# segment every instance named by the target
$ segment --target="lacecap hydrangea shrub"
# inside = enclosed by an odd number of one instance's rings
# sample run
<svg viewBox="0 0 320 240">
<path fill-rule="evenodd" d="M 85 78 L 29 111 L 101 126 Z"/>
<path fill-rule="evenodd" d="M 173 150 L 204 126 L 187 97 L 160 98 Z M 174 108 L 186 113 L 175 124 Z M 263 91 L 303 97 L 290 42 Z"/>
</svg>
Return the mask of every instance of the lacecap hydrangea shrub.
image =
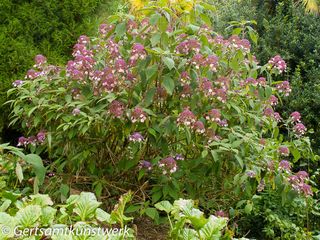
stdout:
<svg viewBox="0 0 320 240">
<path fill-rule="evenodd" d="M 299 196 L 312 196 L 315 190 L 309 183 L 308 162 L 317 160 L 310 147 L 309 139 L 305 135 L 307 131 L 298 112 L 293 112 L 287 120 L 273 109 L 292 92 L 288 80 L 274 82 L 272 77 L 282 75 L 286 69 L 286 62 L 278 55 L 264 65 L 260 65 L 250 50 L 250 41 L 234 36 L 226 39 L 213 32 L 206 14 L 211 8 L 206 4 L 196 4 L 191 11 L 177 11 L 173 8 L 154 6 L 147 9 L 145 18 L 139 19 L 129 15 L 118 15 L 110 17 L 106 24 L 100 25 L 98 37 L 92 38 L 82 35 L 74 46 L 73 57 L 64 67 L 50 65 L 42 55 L 36 56 L 34 68 L 28 71 L 24 80 L 16 80 L 8 94 L 17 96 L 12 102 L 12 124 L 20 123 L 26 134 L 19 139 L 19 145 L 35 151 L 45 151 L 53 162 L 49 168 L 57 173 L 70 172 L 90 176 L 97 194 L 109 194 L 110 187 L 137 188 L 142 185 L 154 203 L 161 199 L 175 199 L 186 196 L 199 199 L 201 204 L 211 209 L 226 209 L 241 200 L 248 199 L 243 206 L 246 213 L 250 213 L 252 205 L 251 197 L 256 193 L 268 190 L 277 191 L 282 197 L 283 203 Z"/>
</svg>

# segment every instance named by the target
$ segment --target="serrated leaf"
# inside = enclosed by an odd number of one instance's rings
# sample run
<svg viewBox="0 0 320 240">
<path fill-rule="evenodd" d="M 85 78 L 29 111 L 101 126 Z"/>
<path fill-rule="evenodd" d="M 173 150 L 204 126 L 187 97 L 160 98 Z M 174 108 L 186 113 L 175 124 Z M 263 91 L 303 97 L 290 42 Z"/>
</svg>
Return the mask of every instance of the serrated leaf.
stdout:
<svg viewBox="0 0 320 240">
<path fill-rule="evenodd" d="M 44 181 L 46 170 L 46 169 L 43 164 L 42 160 L 38 155 L 34 154 L 29 154 L 25 156 L 24 155 L 24 160 L 28 163 L 32 165 L 34 171 L 38 179 L 39 183 L 40 186 Z"/>
<path fill-rule="evenodd" d="M 111 221 L 111 215 L 103 210 L 99 208 L 97 208 L 96 211 L 95 215 L 98 221 L 99 220 L 101 222 L 105 222 L 111 224 L 112 224 Z"/>
<path fill-rule="evenodd" d="M 172 58 L 166 57 L 162 57 L 162 59 L 165 64 L 169 69 L 170 70 L 174 68 L 175 64 L 174 60 Z"/>
<path fill-rule="evenodd" d="M 175 87 L 174 81 L 171 77 L 167 76 L 164 76 L 163 83 L 162 83 L 165 89 L 168 93 L 168 94 L 172 95 L 173 93 L 173 91 Z"/>
<path fill-rule="evenodd" d="M 41 215 L 41 207 L 38 205 L 29 205 L 19 210 L 16 215 L 17 224 L 22 226 L 26 228 L 35 226 L 36 222 L 37 222 Z"/>
<path fill-rule="evenodd" d="M 155 205 L 156 208 L 161 211 L 165 211 L 166 213 L 170 213 L 172 211 L 173 207 L 173 205 L 168 201 L 163 201 L 161 202 L 160 202 L 156 204 Z"/>
</svg>

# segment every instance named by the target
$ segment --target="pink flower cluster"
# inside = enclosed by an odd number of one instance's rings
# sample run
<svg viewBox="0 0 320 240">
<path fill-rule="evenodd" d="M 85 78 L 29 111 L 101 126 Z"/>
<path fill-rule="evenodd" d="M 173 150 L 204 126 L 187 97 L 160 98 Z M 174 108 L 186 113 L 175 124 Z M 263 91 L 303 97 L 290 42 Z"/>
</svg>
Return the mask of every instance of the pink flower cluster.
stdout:
<svg viewBox="0 0 320 240">
<path fill-rule="evenodd" d="M 280 74 L 281 73 L 285 71 L 287 67 L 286 62 L 282 59 L 280 55 L 278 55 L 274 56 L 274 57 L 270 59 L 268 63 L 273 67 L 279 70 Z"/>
<path fill-rule="evenodd" d="M 295 111 L 296 112 L 291 113 L 290 117 L 290 121 L 293 125 L 294 123 L 293 130 L 293 131 L 297 137 L 301 137 L 302 136 L 307 132 L 307 128 L 301 122 L 301 114 L 299 112 Z"/>
<path fill-rule="evenodd" d="M 295 174 L 288 177 L 288 181 L 294 190 L 295 190 L 299 193 L 303 194 L 306 196 L 312 196 L 313 194 L 312 190 L 310 185 L 306 184 L 305 181 L 308 180 L 309 176 L 307 172 L 303 171 L 299 171 L 299 172 Z"/>
<path fill-rule="evenodd" d="M 277 89 L 279 93 L 284 93 L 285 96 L 289 96 L 292 91 L 292 90 L 288 81 L 283 81 L 283 82 L 276 85 L 276 89 Z"/>
<path fill-rule="evenodd" d="M 177 163 L 175 159 L 173 157 L 169 156 L 170 157 L 167 157 L 159 161 L 158 165 L 160 166 L 158 167 L 162 169 L 162 173 L 165 175 L 169 173 L 170 174 L 171 174 L 177 171 Z"/>
<path fill-rule="evenodd" d="M 144 137 L 140 134 L 142 133 L 136 132 L 134 132 L 134 133 L 130 135 L 129 140 L 129 141 L 134 142 L 140 142 L 144 141 Z"/>
<path fill-rule="evenodd" d="M 35 145 L 44 143 L 44 142 L 46 138 L 46 133 L 44 131 L 40 131 L 36 136 L 31 136 L 27 138 L 23 136 L 19 137 L 17 146 L 23 146 L 25 147 L 30 144 L 35 146 Z"/>
<path fill-rule="evenodd" d="M 200 44 L 198 40 L 194 39 L 190 39 L 185 41 L 184 41 L 178 44 L 178 46 L 176 48 L 176 53 L 179 54 L 188 54 L 192 52 L 193 51 L 197 53 L 200 51 Z"/>
</svg>

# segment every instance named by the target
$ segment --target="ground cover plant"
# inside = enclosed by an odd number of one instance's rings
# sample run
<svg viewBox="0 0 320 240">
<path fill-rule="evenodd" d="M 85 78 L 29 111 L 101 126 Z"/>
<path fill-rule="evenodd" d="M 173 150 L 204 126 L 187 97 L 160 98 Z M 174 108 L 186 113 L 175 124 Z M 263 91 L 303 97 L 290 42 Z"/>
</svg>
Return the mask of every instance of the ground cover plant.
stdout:
<svg viewBox="0 0 320 240">
<path fill-rule="evenodd" d="M 208 15 L 215 9 L 207 3 L 157 1 L 152 2 L 142 9 L 135 8 L 132 15 L 123 13 L 109 17 L 106 23 L 101 25 L 97 37 L 80 36 L 73 49 L 73 58 L 64 66 L 51 65 L 43 55 L 36 55 L 34 68 L 27 71 L 25 80 L 16 80 L 8 94 L 15 97 L 7 103 L 12 107 L 12 124 L 20 124 L 25 134 L 19 138 L 17 145 L 46 158 L 46 169 L 50 176 L 50 183 L 40 189 L 64 201 L 74 188 L 91 190 L 111 203 L 121 194 L 131 189 L 134 193 L 134 201 L 130 211 L 143 211 L 157 221 L 160 216 L 153 206 L 170 214 L 171 204 L 166 201 L 167 210 L 157 202 L 161 200 L 173 201 L 181 198 L 197 200 L 198 206 L 211 216 L 205 219 L 202 212 L 193 208 L 193 200 L 183 200 L 173 203 L 183 203 L 180 210 L 172 210 L 176 226 L 171 225 L 170 235 L 174 239 L 180 239 L 182 232 L 192 239 L 220 239 L 223 235 L 226 239 L 246 235 L 271 239 L 306 239 L 317 234 L 319 210 L 318 193 L 315 177 L 308 174 L 310 164 L 318 160 L 318 156 L 314 154 L 300 112 L 294 111 L 286 119 L 274 108 L 292 93 L 289 81 L 285 78 L 286 62 L 277 54 L 262 66 L 251 51 L 250 40 L 241 38 L 241 31 L 232 36 L 225 38 L 214 32 Z M 254 219 L 259 219 L 260 223 L 251 231 Z M 250 39 L 256 39 L 252 30 Z M 294 208 L 296 213 L 290 214 L 289 210 Z M 208 225 L 214 228 L 207 232 Z M 178 215 L 181 210 L 185 216 Z"/>
</svg>

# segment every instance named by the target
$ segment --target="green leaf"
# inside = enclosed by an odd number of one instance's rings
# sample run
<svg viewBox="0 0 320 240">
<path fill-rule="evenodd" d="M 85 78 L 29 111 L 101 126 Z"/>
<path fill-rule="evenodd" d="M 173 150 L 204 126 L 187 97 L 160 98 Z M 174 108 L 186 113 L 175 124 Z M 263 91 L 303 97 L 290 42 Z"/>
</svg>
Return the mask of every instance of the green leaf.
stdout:
<svg viewBox="0 0 320 240">
<path fill-rule="evenodd" d="M 2 203 L 2 205 L 0 207 L 0 212 L 5 212 L 11 204 L 13 202 L 11 200 L 7 199 Z"/>
<path fill-rule="evenodd" d="M 163 16 L 161 16 L 158 23 L 159 30 L 162 32 L 165 32 L 166 31 L 168 26 L 168 22 L 166 18 Z"/>
<path fill-rule="evenodd" d="M 208 150 L 206 149 L 202 151 L 201 156 L 203 158 L 205 158 L 208 154 Z"/>
<path fill-rule="evenodd" d="M 158 66 L 159 65 L 155 64 L 151 66 L 149 66 L 146 70 L 146 74 L 147 80 L 151 79 L 157 72 L 158 70 Z"/>
<path fill-rule="evenodd" d="M 159 217 L 159 213 L 158 212 L 155 208 L 150 208 L 150 207 L 145 210 L 146 215 L 150 217 L 152 219 L 156 221 L 158 221 Z"/>
<path fill-rule="evenodd" d="M 23 173 L 23 171 L 21 166 L 18 162 L 16 165 L 15 171 L 18 179 L 20 183 L 22 182 L 24 178 Z"/>
<path fill-rule="evenodd" d="M 156 92 L 156 88 L 152 88 L 148 90 L 146 94 L 144 103 L 145 107 L 147 107 L 151 105 L 153 101 L 154 96 Z"/>
<path fill-rule="evenodd" d="M 45 226 L 47 226 L 52 225 L 52 224 L 55 219 L 55 217 L 57 210 L 51 207 L 47 206 L 47 207 L 42 208 L 42 213 L 40 219 L 41 219 L 41 223 Z"/>
<path fill-rule="evenodd" d="M 290 149 L 290 151 L 292 154 L 294 158 L 294 162 L 298 161 L 301 157 L 301 155 L 298 149 L 294 148 L 292 149 Z"/>
<path fill-rule="evenodd" d="M 38 205 L 29 205 L 24 208 L 21 209 L 17 212 L 16 217 L 18 225 L 20 225 L 26 228 L 30 227 L 34 227 L 41 215 L 41 207 Z"/>
<path fill-rule="evenodd" d="M 174 68 L 175 64 L 174 60 L 172 58 L 166 57 L 162 57 L 162 59 L 165 64 L 169 69 L 170 70 Z"/>
<path fill-rule="evenodd" d="M 173 207 L 173 205 L 168 201 L 163 201 L 161 202 L 160 202 L 156 204 L 155 205 L 156 208 L 161 211 L 165 211 L 166 213 L 170 213 L 172 211 Z"/>
<path fill-rule="evenodd" d="M 252 210 L 253 206 L 254 205 L 250 202 L 248 202 L 245 207 L 244 210 L 246 214 L 250 214 Z"/>
<path fill-rule="evenodd" d="M 120 37 L 125 34 L 126 30 L 126 23 L 124 22 L 120 23 L 116 26 L 115 32 L 118 37 Z"/>
<path fill-rule="evenodd" d="M 75 213 L 80 217 L 81 221 L 83 221 L 90 220 L 95 214 L 96 210 L 101 204 L 102 203 L 98 202 L 94 194 L 90 192 L 81 192 L 80 196 L 77 199 L 75 203 L 75 207 L 73 210 L 74 214 Z"/>
<path fill-rule="evenodd" d="M 161 33 L 157 33 L 153 35 L 150 40 L 153 47 L 157 45 L 160 41 L 161 37 Z"/>
<path fill-rule="evenodd" d="M 111 220 L 111 215 L 103 210 L 99 208 L 97 208 L 95 214 L 96 217 L 98 221 L 107 223 L 111 224 L 112 223 Z"/>
<path fill-rule="evenodd" d="M 29 154 L 25 156 L 24 155 L 24 160 L 28 163 L 32 165 L 34 171 L 38 179 L 39 183 L 39 185 L 42 185 L 44 181 L 46 170 L 46 169 L 43 165 L 42 159 L 37 155 L 35 154 Z"/>
<path fill-rule="evenodd" d="M 175 87 L 174 80 L 170 77 L 166 75 L 166 76 L 163 77 L 163 85 L 165 89 L 168 93 L 168 94 L 172 95 L 173 93 L 173 91 Z"/>
<path fill-rule="evenodd" d="M 160 14 L 157 13 L 153 14 L 150 18 L 150 24 L 153 25 L 157 25 L 158 22 L 161 16 Z"/>
<path fill-rule="evenodd" d="M 253 41 L 256 45 L 258 41 L 258 37 L 257 33 L 256 33 L 253 31 L 249 31 L 249 35 L 252 41 Z"/>
</svg>

